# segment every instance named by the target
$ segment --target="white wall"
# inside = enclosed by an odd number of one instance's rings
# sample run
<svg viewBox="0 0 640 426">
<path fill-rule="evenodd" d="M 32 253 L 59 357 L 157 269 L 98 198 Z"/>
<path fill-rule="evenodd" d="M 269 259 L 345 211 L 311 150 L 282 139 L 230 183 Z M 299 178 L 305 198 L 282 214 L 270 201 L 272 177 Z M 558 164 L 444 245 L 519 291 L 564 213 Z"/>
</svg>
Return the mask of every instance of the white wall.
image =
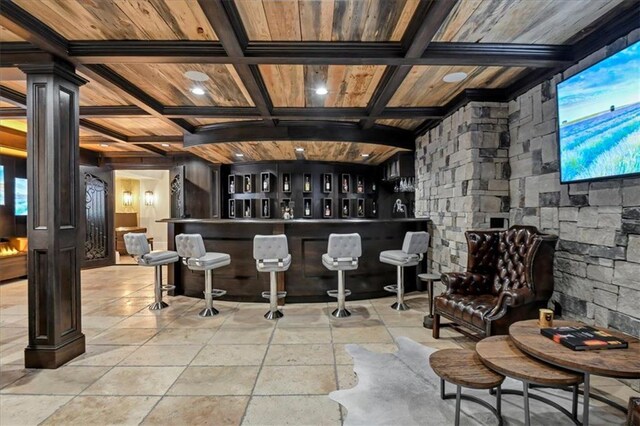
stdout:
<svg viewBox="0 0 640 426">
<path fill-rule="evenodd" d="M 137 179 L 140 181 L 139 212 L 139 226 L 147 228 L 147 236 L 154 238 L 154 250 L 163 250 L 167 248 L 167 223 L 156 223 L 157 220 L 170 217 L 169 171 L 163 170 L 128 171 L 118 170 L 115 177 Z M 149 206 L 145 205 L 144 195 L 146 191 L 153 191 L 155 199 L 153 206 Z"/>
</svg>

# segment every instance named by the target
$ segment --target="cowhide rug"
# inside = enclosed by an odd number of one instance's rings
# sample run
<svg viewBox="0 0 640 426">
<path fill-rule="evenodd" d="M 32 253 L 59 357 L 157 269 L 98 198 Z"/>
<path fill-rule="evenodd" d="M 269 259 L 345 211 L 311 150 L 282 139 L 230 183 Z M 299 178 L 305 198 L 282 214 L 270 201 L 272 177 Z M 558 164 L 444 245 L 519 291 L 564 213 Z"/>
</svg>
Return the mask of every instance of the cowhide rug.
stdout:
<svg viewBox="0 0 640 426">
<path fill-rule="evenodd" d="M 355 388 L 331 392 L 329 397 L 344 406 L 348 410 L 344 425 L 449 425 L 454 423 L 455 399 L 442 400 L 439 393 L 440 381 L 428 363 L 429 355 L 437 350 L 421 345 L 406 337 L 400 337 L 395 341 L 399 349 L 397 353 L 378 353 L 369 351 L 355 344 L 346 345 L 346 349 L 353 359 L 358 382 Z M 530 398 L 531 425 L 572 425 L 571 420 L 554 408 Z M 497 425 L 497 418 L 485 408 L 473 402 L 462 400 L 461 425 Z M 595 425 L 622 425 L 625 421 L 623 413 L 592 399 L 590 409 L 590 424 Z M 524 425 L 523 398 L 518 395 L 502 395 L 502 414 L 507 425 Z M 571 393 L 553 389 L 532 389 L 530 393 L 537 393 L 558 403 L 569 410 L 571 405 Z M 486 391 L 479 391 L 463 388 L 462 392 L 482 398 L 495 406 L 495 398 Z M 522 389 L 522 382 L 506 378 L 502 389 Z M 446 393 L 455 393 L 455 385 L 447 384 Z M 583 404 L 579 403 L 578 412 L 580 418 Z"/>
</svg>

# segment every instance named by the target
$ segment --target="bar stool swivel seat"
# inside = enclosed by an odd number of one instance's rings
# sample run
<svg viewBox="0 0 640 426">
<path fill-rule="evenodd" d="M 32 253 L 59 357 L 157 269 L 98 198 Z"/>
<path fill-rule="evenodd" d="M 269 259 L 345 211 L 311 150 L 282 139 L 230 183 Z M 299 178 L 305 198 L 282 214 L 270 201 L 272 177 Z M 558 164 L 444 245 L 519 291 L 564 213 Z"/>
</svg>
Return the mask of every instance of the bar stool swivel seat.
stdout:
<svg viewBox="0 0 640 426">
<path fill-rule="evenodd" d="M 123 236 L 127 252 L 134 257 L 139 266 L 151 266 L 155 267 L 155 281 L 154 285 L 155 301 L 149 307 L 150 310 L 160 310 L 170 306 L 162 300 L 162 292 L 175 289 L 175 285 L 162 285 L 162 266 L 179 261 L 178 253 L 174 251 L 150 251 L 146 235 L 143 233 L 128 233 Z"/>
<path fill-rule="evenodd" d="M 422 261 L 424 253 L 427 251 L 429 243 L 429 233 L 422 231 L 418 232 L 406 232 L 401 250 L 389 250 L 381 252 L 379 258 L 380 262 L 397 266 L 397 284 L 385 286 L 384 290 L 397 293 L 397 301 L 390 306 L 395 310 L 402 311 L 410 309 L 404 302 L 404 268 L 418 265 Z"/>
<path fill-rule="evenodd" d="M 191 270 L 196 271 L 205 271 L 205 292 L 204 290 L 205 307 L 198 315 L 202 317 L 210 317 L 218 314 L 220 312 L 213 307 L 213 298 L 222 296 L 226 294 L 226 290 L 213 289 L 213 270 L 231 264 L 230 255 L 225 253 L 211 252 L 206 252 L 202 236 L 198 234 L 179 234 L 175 238 L 178 255 L 183 258 L 182 262 Z"/>
<path fill-rule="evenodd" d="M 270 305 L 270 310 L 263 316 L 267 319 L 272 320 L 280 318 L 284 315 L 278 308 L 278 299 L 286 298 L 286 291 L 277 291 L 277 272 L 283 272 L 289 269 L 291 262 L 291 256 L 288 251 L 287 235 L 282 234 L 280 235 L 255 235 L 253 246 L 253 256 L 256 261 L 256 269 L 260 272 L 270 272 L 270 291 L 262 292 L 262 297 L 269 299 Z"/>
<path fill-rule="evenodd" d="M 345 271 L 350 270 L 356 270 L 358 267 L 358 259 L 362 255 L 361 238 L 357 232 L 350 234 L 330 234 L 328 242 L 328 252 L 322 255 L 322 260 L 323 264 L 327 269 L 338 272 L 338 289 L 326 291 L 329 296 L 337 298 L 337 309 L 332 312 L 332 316 L 339 318 L 347 317 L 352 314 L 345 308 L 345 300 L 352 292 L 345 289 Z"/>
</svg>

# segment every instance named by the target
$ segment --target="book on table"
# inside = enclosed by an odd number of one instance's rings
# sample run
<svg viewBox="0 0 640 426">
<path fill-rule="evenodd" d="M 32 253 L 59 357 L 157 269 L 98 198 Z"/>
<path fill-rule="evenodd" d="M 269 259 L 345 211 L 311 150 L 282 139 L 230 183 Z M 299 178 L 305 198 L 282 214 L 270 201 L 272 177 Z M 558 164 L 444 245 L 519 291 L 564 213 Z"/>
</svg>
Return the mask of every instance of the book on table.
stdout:
<svg viewBox="0 0 640 426">
<path fill-rule="evenodd" d="M 588 326 L 572 327 L 567 326 L 563 327 L 543 328 L 540 331 L 542 335 L 575 351 L 595 350 L 604 349 L 623 349 L 628 347 L 628 342 L 613 335 L 605 331 Z"/>
</svg>

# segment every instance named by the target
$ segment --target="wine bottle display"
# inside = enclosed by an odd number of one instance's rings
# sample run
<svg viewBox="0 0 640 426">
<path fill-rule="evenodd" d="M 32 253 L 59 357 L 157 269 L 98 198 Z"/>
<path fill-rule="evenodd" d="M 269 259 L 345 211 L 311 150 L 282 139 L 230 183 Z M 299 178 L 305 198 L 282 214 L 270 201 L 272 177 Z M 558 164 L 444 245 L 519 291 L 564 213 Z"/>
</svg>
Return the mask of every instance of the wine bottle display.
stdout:
<svg viewBox="0 0 640 426">
<path fill-rule="evenodd" d="M 325 179 L 325 189 L 326 191 L 330 191 L 331 189 L 331 185 L 329 176 L 326 176 Z"/>
<path fill-rule="evenodd" d="M 286 176 L 284 177 L 283 188 L 284 192 L 288 192 L 290 187 L 288 177 Z"/>
</svg>

